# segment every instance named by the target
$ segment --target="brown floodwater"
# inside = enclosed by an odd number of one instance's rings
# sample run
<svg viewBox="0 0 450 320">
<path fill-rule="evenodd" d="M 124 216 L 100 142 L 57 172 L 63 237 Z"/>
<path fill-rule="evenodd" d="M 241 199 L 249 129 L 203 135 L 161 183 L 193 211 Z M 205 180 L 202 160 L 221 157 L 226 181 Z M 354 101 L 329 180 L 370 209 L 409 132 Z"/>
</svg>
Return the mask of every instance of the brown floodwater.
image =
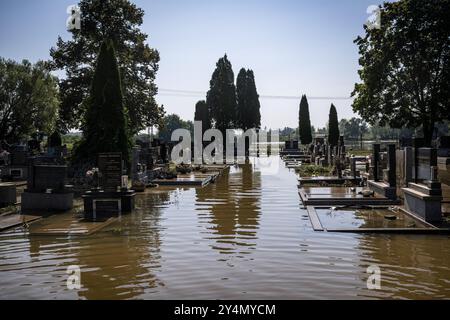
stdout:
<svg viewBox="0 0 450 320">
<path fill-rule="evenodd" d="M 233 168 L 214 184 L 201 188 L 158 188 L 137 197 L 137 211 L 96 234 L 86 237 L 72 237 L 32 236 L 22 228 L 0 234 L 0 299 L 273 299 L 413 299 L 450 298 L 450 237 L 440 235 L 407 235 L 347 234 L 314 232 L 306 211 L 302 207 L 297 190 L 297 175 L 282 165 L 276 175 L 265 175 L 257 166 L 250 164 Z M 66 287 L 67 267 L 77 264 L 81 269 L 81 289 L 71 291 Z M 381 270 L 381 290 L 367 289 L 367 267 L 377 265 Z"/>
</svg>

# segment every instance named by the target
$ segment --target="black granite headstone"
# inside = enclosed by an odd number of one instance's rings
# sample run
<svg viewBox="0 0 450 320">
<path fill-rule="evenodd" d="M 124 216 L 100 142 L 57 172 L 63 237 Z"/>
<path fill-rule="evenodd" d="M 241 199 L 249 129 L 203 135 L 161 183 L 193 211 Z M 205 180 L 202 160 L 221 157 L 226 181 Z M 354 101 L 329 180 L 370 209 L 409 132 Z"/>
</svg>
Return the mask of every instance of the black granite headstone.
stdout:
<svg viewBox="0 0 450 320">
<path fill-rule="evenodd" d="M 285 149 L 288 150 L 292 149 L 291 146 L 291 141 L 285 141 Z"/>
<path fill-rule="evenodd" d="M 36 192 L 45 193 L 47 189 L 52 189 L 52 192 L 61 192 L 64 190 L 66 183 L 67 170 L 67 166 L 49 165 L 33 165 L 29 167 L 29 172 L 27 184 L 27 190 L 30 192 Z"/>
<path fill-rule="evenodd" d="M 374 181 L 379 181 L 379 166 L 380 148 L 380 144 L 374 144 L 373 147 L 373 161 L 374 159 L 373 168 L 373 173 Z"/>
<path fill-rule="evenodd" d="M 26 166 L 27 164 L 27 162 L 28 154 L 26 150 L 16 149 L 15 149 L 11 151 L 10 156 L 10 161 L 11 165 L 16 166 Z"/>
<path fill-rule="evenodd" d="M 439 139 L 439 148 L 448 149 L 450 149 L 450 136 L 441 136 Z"/>
<path fill-rule="evenodd" d="M 118 190 L 116 189 L 121 186 L 121 179 L 123 170 L 122 163 L 122 153 L 103 153 L 98 155 L 98 166 L 100 173 L 100 187 L 106 191 L 110 191 L 114 192 Z"/>
</svg>

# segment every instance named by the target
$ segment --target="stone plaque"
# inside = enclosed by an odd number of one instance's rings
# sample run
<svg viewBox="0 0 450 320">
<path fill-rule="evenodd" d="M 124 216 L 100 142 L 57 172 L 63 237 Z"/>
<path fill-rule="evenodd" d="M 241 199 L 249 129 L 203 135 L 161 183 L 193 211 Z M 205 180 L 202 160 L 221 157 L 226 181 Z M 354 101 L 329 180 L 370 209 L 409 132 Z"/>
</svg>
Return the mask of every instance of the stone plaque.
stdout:
<svg viewBox="0 0 450 320">
<path fill-rule="evenodd" d="M 122 173 L 123 169 L 122 164 L 122 153 L 103 153 L 98 155 L 98 167 L 101 175 L 100 180 L 100 186 L 106 191 L 117 191 L 117 187 L 121 187 L 122 177 Z"/>
<path fill-rule="evenodd" d="M 98 217 L 116 215 L 121 215 L 121 199 L 97 199 L 93 200 L 93 215 L 94 219 Z"/>
</svg>

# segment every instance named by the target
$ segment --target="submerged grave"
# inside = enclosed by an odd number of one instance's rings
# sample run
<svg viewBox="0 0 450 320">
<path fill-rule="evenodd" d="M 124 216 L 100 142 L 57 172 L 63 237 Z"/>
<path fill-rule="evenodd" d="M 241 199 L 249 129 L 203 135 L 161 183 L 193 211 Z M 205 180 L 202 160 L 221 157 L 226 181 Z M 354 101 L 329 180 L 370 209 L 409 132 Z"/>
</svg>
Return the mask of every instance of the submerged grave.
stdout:
<svg viewBox="0 0 450 320">
<path fill-rule="evenodd" d="M 430 222 L 442 222 L 442 189 L 441 184 L 438 179 L 437 154 L 437 150 L 429 148 L 421 148 L 419 149 L 415 149 L 415 175 L 414 182 L 409 182 L 406 188 L 402 188 L 405 199 L 405 206 L 409 211 Z"/>
<path fill-rule="evenodd" d="M 67 211 L 73 208 L 73 201 L 74 195 L 72 186 L 66 184 L 67 176 L 67 166 L 61 165 L 31 164 L 29 168 L 27 186 L 27 188 L 21 196 L 21 208 L 22 212 L 29 212 L 38 211 L 51 212 L 55 211 L 58 212 Z"/>
<path fill-rule="evenodd" d="M 396 183 L 397 183 L 396 172 L 396 145 L 392 144 L 388 145 L 387 160 L 387 169 L 384 169 L 382 173 L 380 171 L 380 144 L 373 144 L 373 157 L 374 161 L 372 169 L 373 171 L 373 180 L 368 180 L 368 187 L 377 194 L 385 198 L 395 201 L 397 200 Z M 380 173 L 382 178 L 380 180 Z"/>
<path fill-rule="evenodd" d="M 364 206 L 359 208 L 357 207 L 308 207 L 308 214 L 315 231 L 335 232 L 378 233 L 450 233 L 450 225 L 446 224 L 436 226 L 420 219 L 405 210 L 397 207 L 385 207 L 381 206 L 371 207 Z"/>
<path fill-rule="evenodd" d="M 94 220 L 108 218 L 125 213 L 130 213 L 134 208 L 134 201 L 136 193 L 128 188 L 128 177 L 123 175 L 123 162 L 121 153 L 114 152 L 112 153 L 103 153 L 98 155 L 98 186 L 87 192 L 82 196 L 84 204 L 84 210 L 85 218 L 89 220 Z"/>
<path fill-rule="evenodd" d="M 299 189 L 299 195 L 304 206 L 323 206 L 346 205 L 391 205 L 397 203 L 392 201 L 392 200 L 377 194 L 372 194 L 368 196 L 363 195 L 365 188 L 359 187 L 303 187 Z"/>
</svg>

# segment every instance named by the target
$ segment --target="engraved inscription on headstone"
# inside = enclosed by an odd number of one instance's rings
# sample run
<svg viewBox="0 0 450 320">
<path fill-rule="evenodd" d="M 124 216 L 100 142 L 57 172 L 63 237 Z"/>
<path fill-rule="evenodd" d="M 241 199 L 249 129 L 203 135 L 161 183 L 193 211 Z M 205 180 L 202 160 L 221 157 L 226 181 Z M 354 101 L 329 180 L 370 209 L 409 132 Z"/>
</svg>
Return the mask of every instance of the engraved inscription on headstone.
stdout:
<svg viewBox="0 0 450 320">
<path fill-rule="evenodd" d="M 98 165 L 101 176 L 100 180 L 100 184 L 102 188 L 106 191 L 117 191 L 117 187 L 121 187 L 122 169 L 122 153 L 103 153 L 98 155 Z"/>
</svg>

